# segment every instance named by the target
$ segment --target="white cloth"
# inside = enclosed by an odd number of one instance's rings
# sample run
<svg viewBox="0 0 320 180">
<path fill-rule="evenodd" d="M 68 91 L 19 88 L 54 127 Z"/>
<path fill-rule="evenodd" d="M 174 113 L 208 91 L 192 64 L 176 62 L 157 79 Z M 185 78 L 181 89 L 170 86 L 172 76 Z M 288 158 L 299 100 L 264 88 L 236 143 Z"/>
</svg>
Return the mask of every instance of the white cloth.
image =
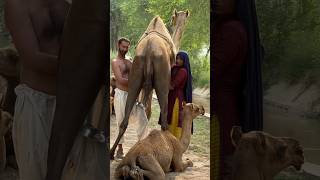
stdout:
<svg viewBox="0 0 320 180">
<path fill-rule="evenodd" d="M 147 135 L 148 131 L 147 126 L 148 121 L 145 113 L 143 105 L 138 103 L 133 108 L 129 119 L 129 123 L 136 126 L 136 132 L 139 140 L 143 138 Z M 124 91 L 117 88 L 115 89 L 114 104 L 114 105 L 116 120 L 118 128 L 118 133 L 120 128 L 121 122 L 122 122 L 125 115 L 125 108 L 128 92 Z M 123 137 L 120 139 L 119 144 L 123 144 L 126 132 Z"/>
<path fill-rule="evenodd" d="M 12 134 L 13 140 L 17 163 L 18 163 L 20 180 L 44 180 L 46 175 L 47 167 L 47 157 L 50 134 L 56 103 L 56 99 L 55 97 L 42 92 L 37 91 L 24 84 L 20 84 L 15 89 L 17 97 L 16 99 Z"/>
<path fill-rule="evenodd" d="M 138 139 L 138 140 L 142 140 L 143 139 L 148 135 L 149 131 L 147 127 L 148 121 L 146 114 L 144 105 L 142 103 L 138 102 L 133 106 L 133 108 L 130 115 L 129 120 L 130 125 L 136 126 L 135 127 L 137 133 Z"/>
</svg>

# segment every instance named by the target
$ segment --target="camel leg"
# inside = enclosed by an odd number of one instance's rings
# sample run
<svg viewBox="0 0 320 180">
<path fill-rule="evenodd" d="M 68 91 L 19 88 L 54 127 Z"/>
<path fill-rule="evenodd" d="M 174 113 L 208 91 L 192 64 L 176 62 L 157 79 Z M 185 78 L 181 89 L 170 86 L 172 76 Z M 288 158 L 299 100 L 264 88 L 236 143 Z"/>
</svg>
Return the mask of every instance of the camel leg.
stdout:
<svg viewBox="0 0 320 180">
<path fill-rule="evenodd" d="M 147 103 L 146 110 L 146 114 L 149 121 L 150 119 L 152 111 L 151 113 L 152 98 L 152 95 L 153 93 L 152 90 L 148 98 Z"/>
<path fill-rule="evenodd" d="M 192 160 L 186 160 L 185 163 L 182 159 L 182 152 L 181 154 L 173 155 L 173 167 L 175 172 L 182 172 L 188 167 L 192 167 L 193 165 L 194 164 L 190 161 Z"/>
<path fill-rule="evenodd" d="M 167 116 L 168 106 L 169 83 L 170 81 L 170 68 L 168 63 L 168 67 L 164 68 L 154 68 L 154 86 L 158 99 L 160 107 L 161 121 L 161 129 L 163 130 L 167 130 L 168 128 Z M 159 60 L 155 60 L 155 62 L 160 62 L 164 60 L 162 59 L 157 59 Z M 154 64 L 154 66 L 157 66 L 158 65 L 159 67 L 164 66 L 159 64 Z"/>
<path fill-rule="evenodd" d="M 123 120 L 120 126 L 119 133 L 115 142 L 113 146 L 110 151 L 110 158 L 114 160 L 114 156 L 115 150 L 121 138 L 124 134 L 127 128 L 128 124 L 129 117 L 132 109 L 140 92 L 142 86 L 143 74 L 143 67 L 141 61 L 139 62 L 141 63 L 133 63 L 133 65 L 129 75 L 128 89 L 128 93 L 127 100 L 125 108 L 125 115 Z M 140 59 L 139 58 L 141 57 L 136 56 L 134 60 L 135 61 L 139 61 Z"/>
<path fill-rule="evenodd" d="M 147 156 L 139 156 L 138 159 L 137 159 L 141 169 L 140 170 L 143 174 L 145 176 L 149 178 L 150 179 L 165 180 L 165 174 L 162 168 L 159 163 L 153 156 L 149 155 Z"/>
<path fill-rule="evenodd" d="M 151 114 L 151 107 L 153 91 L 152 85 L 148 85 L 151 87 L 145 86 L 143 87 L 139 96 L 139 101 L 142 102 L 146 109 L 145 110 L 147 117 L 148 120 L 150 120 Z"/>
</svg>

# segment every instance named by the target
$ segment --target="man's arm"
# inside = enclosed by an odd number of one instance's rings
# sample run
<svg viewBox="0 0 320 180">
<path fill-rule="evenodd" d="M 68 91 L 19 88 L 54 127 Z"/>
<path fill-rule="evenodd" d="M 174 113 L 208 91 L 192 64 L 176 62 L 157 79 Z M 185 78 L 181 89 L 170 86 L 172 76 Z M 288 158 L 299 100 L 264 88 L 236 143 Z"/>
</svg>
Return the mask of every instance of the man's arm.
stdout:
<svg viewBox="0 0 320 180">
<path fill-rule="evenodd" d="M 50 55 L 46 53 L 40 52 L 39 47 L 38 40 L 35 34 L 34 30 L 29 14 L 22 4 L 16 0 L 6 0 L 5 5 L 5 19 L 6 25 L 13 39 L 16 48 L 20 56 L 24 60 L 26 65 L 36 71 L 43 73 L 52 74 L 56 74 L 57 70 L 57 55 Z"/>
<path fill-rule="evenodd" d="M 114 73 L 116 81 L 123 85 L 128 86 L 128 79 L 123 77 L 121 73 L 120 67 L 119 66 L 117 62 L 116 61 L 112 61 L 112 69 Z"/>
</svg>

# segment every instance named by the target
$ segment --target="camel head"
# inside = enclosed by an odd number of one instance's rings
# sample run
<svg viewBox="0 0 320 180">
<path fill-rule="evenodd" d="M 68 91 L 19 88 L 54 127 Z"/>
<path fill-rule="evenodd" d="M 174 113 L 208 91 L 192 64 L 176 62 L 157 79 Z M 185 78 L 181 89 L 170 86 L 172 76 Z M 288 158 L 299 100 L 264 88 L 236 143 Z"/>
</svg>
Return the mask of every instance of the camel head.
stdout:
<svg viewBox="0 0 320 180">
<path fill-rule="evenodd" d="M 8 131 L 11 128 L 13 119 L 11 115 L 7 112 L 2 110 L 1 108 L 0 110 L 0 136 L 4 136 Z"/>
<path fill-rule="evenodd" d="M 183 102 L 182 107 L 183 107 L 183 111 L 184 115 L 190 115 L 192 118 L 193 119 L 197 117 L 197 116 L 201 114 L 202 115 L 204 115 L 205 111 L 203 106 L 201 105 L 197 105 L 193 103 L 187 103 Z"/>
<path fill-rule="evenodd" d="M 180 41 L 184 31 L 187 20 L 187 19 L 190 15 L 190 13 L 188 10 L 184 11 L 178 11 L 175 9 L 174 8 L 173 14 L 171 18 L 171 24 L 172 34 L 172 38 L 177 50 L 179 50 L 180 45 Z"/>
<path fill-rule="evenodd" d="M 241 128 L 242 127 L 234 126 L 231 131 L 231 137 L 233 145 L 236 147 L 234 160 L 236 161 L 239 160 L 240 156 L 245 157 L 249 157 L 251 162 L 255 162 L 261 167 L 265 167 L 266 171 L 264 172 L 272 172 L 276 174 L 282 170 L 292 165 L 298 170 L 300 170 L 304 160 L 303 150 L 301 146 L 298 141 L 292 138 L 284 137 L 275 137 L 267 133 L 260 131 L 253 131 L 246 133 L 242 133 Z M 241 159 L 245 161 L 247 159 Z"/>
<path fill-rule="evenodd" d="M 183 11 L 179 11 L 179 12 L 175 9 L 174 9 L 171 19 L 171 25 L 175 30 L 177 27 L 181 27 L 184 28 L 187 21 L 188 16 L 190 15 L 189 10 Z"/>
</svg>

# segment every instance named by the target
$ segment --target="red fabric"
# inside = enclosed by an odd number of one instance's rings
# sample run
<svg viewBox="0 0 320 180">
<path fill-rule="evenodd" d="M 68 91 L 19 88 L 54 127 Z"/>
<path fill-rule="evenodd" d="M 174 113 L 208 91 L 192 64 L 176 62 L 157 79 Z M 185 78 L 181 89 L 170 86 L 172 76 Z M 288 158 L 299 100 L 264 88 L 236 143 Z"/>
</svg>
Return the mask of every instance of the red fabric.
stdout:
<svg viewBox="0 0 320 180">
<path fill-rule="evenodd" d="M 171 122 L 173 109 L 176 97 L 177 98 L 179 99 L 179 121 L 178 126 L 181 127 L 182 127 L 182 118 L 181 114 L 182 108 L 182 101 L 184 101 L 184 89 L 187 79 L 187 71 L 186 69 L 182 67 L 174 66 L 171 71 L 172 71 L 171 76 L 171 85 L 172 85 L 174 89 L 169 91 L 168 100 L 168 113 L 167 117 L 168 123 L 169 125 Z"/>
<path fill-rule="evenodd" d="M 221 140 L 221 154 L 222 158 L 226 155 L 232 154 L 234 149 L 231 143 L 230 133 L 232 126 L 239 124 L 240 118 L 240 99 L 243 85 L 241 81 L 241 76 L 244 69 L 244 65 L 246 61 L 247 49 L 247 35 L 244 27 L 240 22 L 233 20 L 228 20 L 223 23 L 217 24 L 213 40 L 213 60 L 214 90 L 214 111 L 217 115 L 220 124 Z"/>
</svg>

